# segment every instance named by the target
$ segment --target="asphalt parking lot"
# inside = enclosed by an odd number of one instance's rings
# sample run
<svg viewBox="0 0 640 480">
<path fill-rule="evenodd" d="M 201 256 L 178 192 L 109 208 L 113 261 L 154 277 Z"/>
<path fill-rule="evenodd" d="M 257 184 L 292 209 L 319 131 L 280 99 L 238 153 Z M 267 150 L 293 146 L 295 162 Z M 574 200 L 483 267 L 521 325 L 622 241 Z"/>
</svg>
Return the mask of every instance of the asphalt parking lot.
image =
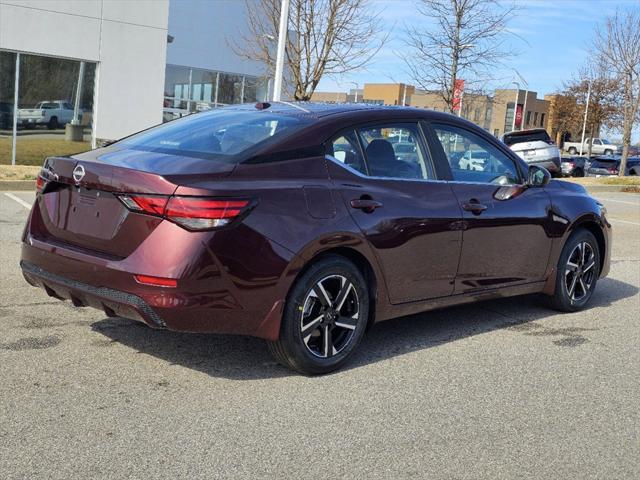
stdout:
<svg viewBox="0 0 640 480">
<path fill-rule="evenodd" d="M 0 478 L 26 478 L 441 478 L 445 479 L 554 478 L 640 478 L 640 195 L 613 193 L 596 194 L 608 208 L 614 232 L 611 274 L 599 283 L 589 310 L 574 314 L 560 314 L 547 310 L 538 297 L 507 299 L 423 314 L 377 324 L 365 339 L 356 360 L 345 370 L 321 378 L 298 377 L 273 362 L 261 340 L 240 337 L 192 335 L 158 331 L 128 320 L 106 318 L 102 312 L 52 300 L 44 292 L 29 286 L 18 271 L 19 240 L 28 211 L 32 193 L 0 193 Z"/>
</svg>

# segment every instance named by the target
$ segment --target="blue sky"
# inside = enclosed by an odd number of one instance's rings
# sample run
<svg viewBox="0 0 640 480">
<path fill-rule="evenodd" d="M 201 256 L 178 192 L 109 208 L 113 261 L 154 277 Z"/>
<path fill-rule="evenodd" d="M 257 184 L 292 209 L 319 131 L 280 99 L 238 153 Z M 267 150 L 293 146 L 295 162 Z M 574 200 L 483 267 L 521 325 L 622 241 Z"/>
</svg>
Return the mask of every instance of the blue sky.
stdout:
<svg viewBox="0 0 640 480">
<path fill-rule="evenodd" d="M 521 54 L 508 60 L 504 67 L 500 67 L 496 76 L 501 79 L 493 83 L 492 87 L 508 87 L 514 76 L 511 69 L 516 68 L 529 84 L 529 89 L 537 92 L 539 98 L 562 88 L 563 81 L 569 80 L 574 72 L 587 61 L 587 48 L 593 36 L 595 26 L 608 15 L 615 13 L 616 8 L 640 8 L 640 0 L 515 0 L 520 9 L 508 26 L 512 34 L 508 43 Z M 416 15 L 413 0 L 373 0 L 373 7 L 379 11 L 386 30 L 391 32 L 390 38 L 371 64 L 363 71 L 339 78 L 325 78 L 319 83 L 318 91 L 345 91 L 353 87 L 350 82 L 358 82 L 361 86 L 366 82 L 399 82 L 412 83 L 406 72 L 406 68 L 399 55 L 403 50 L 402 31 L 405 24 L 419 24 L 420 19 Z"/>
</svg>

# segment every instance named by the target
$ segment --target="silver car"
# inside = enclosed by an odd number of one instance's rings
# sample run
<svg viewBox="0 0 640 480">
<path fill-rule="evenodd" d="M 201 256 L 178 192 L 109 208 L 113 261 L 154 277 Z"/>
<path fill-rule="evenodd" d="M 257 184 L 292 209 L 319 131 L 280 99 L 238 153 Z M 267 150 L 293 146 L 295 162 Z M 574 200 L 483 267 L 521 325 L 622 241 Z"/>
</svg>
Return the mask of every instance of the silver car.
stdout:
<svg viewBox="0 0 640 480">
<path fill-rule="evenodd" d="M 554 174 L 561 174 L 561 167 L 560 152 L 547 133 L 545 129 L 532 129 L 526 130 L 516 131 L 504 134 L 501 140 L 528 164 L 542 166 Z"/>
</svg>

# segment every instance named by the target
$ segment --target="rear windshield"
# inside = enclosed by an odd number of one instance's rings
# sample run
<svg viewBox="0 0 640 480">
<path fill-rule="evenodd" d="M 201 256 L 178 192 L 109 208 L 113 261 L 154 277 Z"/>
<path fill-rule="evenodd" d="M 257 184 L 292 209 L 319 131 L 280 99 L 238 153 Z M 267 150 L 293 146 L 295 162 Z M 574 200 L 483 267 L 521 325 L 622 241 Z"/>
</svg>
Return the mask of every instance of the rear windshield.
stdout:
<svg viewBox="0 0 640 480">
<path fill-rule="evenodd" d="M 122 140 L 117 144 L 130 148 L 147 151 L 220 160 L 234 162 L 239 161 L 239 155 L 255 147 L 285 136 L 298 130 L 309 124 L 311 120 L 298 117 L 271 113 L 267 111 L 252 111 L 222 108 L 222 109 L 195 114 L 161 125 Z"/>
<path fill-rule="evenodd" d="M 613 166 L 615 166 L 619 164 L 619 160 L 615 159 L 605 159 L 599 158 L 591 161 L 591 166 L 594 167 L 599 168 L 597 167 L 609 168 Z"/>
<path fill-rule="evenodd" d="M 550 137 L 546 131 L 537 131 L 533 132 L 525 132 L 519 133 L 506 134 L 503 139 L 504 143 L 509 146 L 519 143 L 531 142 L 535 141 L 539 141 L 550 142 Z"/>
</svg>

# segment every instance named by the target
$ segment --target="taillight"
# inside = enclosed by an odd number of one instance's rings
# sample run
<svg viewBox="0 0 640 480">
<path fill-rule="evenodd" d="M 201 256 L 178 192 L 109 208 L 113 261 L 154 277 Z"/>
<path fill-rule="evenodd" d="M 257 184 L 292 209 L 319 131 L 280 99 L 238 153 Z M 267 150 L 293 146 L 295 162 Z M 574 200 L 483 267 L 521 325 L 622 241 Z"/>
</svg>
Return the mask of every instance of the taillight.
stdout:
<svg viewBox="0 0 640 480">
<path fill-rule="evenodd" d="M 145 275 L 134 275 L 134 279 L 139 283 L 147 285 L 166 287 L 174 288 L 177 287 L 177 280 L 168 278 L 157 277 Z"/>
<path fill-rule="evenodd" d="M 118 197 L 127 208 L 132 211 L 163 217 L 189 230 L 205 230 L 225 226 L 248 210 L 251 201 L 245 199 L 230 199 L 206 197 L 197 197 L 175 196 L 174 197 L 137 195 L 119 195 Z"/>
<path fill-rule="evenodd" d="M 237 200 L 217 199 L 197 197 L 171 197 L 166 207 L 165 215 L 167 219 L 179 224 L 190 230 L 204 230 L 212 228 L 224 226 L 240 215 L 249 204 L 249 200 Z"/>
<path fill-rule="evenodd" d="M 38 175 L 36 179 L 36 192 L 39 193 L 43 190 L 44 187 L 46 182 L 44 178 L 40 175 Z"/>
<path fill-rule="evenodd" d="M 129 210 L 160 216 L 164 214 L 165 207 L 167 203 L 168 198 L 164 196 L 119 196 L 118 198 L 122 201 Z"/>
</svg>

